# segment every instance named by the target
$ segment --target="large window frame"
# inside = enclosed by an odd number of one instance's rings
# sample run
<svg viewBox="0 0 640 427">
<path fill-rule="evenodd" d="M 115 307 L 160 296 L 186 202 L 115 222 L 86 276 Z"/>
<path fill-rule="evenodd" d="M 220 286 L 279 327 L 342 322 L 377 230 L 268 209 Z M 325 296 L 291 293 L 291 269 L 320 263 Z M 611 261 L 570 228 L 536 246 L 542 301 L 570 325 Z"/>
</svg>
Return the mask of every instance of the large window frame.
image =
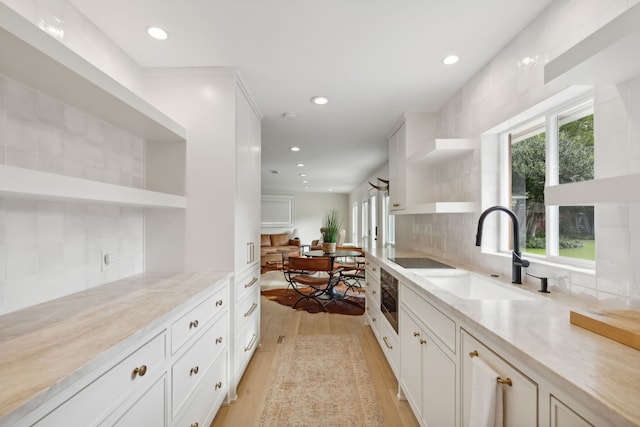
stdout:
<svg viewBox="0 0 640 427">
<path fill-rule="evenodd" d="M 518 141 L 538 133 L 545 132 L 545 186 L 559 185 L 559 128 L 562 124 L 561 117 L 571 119 L 572 114 L 576 117 L 586 114 L 593 114 L 593 101 L 592 96 L 582 96 L 542 112 L 505 130 L 499 134 L 500 151 L 499 156 L 500 181 L 499 186 L 499 202 L 504 206 L 511 206 L 512 202 L 511 171 L 511 149 L 512 141 Z M 553 206 L 545 205 L 545 232 L 546 246 L 544 255 L 530 253 L 526 251 L 525 245 L 521 242 L 522 249 L 527 258 L 540 259 L 559 264 L 571 265 L 589 269 L 595 269 L 595 261 L 559 255 L 560 227 L 560 206 Z M 512 251 L 512 228 L 509 218 L 505 216 L 500 219 L 499 229 L 498 250 L 505 253 Z"/>
</svg>

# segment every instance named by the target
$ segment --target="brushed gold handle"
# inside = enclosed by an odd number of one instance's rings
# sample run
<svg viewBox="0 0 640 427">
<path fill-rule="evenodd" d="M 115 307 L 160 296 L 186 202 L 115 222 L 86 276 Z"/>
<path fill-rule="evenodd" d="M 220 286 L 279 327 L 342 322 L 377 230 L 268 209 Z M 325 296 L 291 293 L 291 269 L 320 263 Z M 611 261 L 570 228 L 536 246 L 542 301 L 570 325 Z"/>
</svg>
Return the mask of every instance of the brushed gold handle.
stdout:
<svg viewBox="0 0 640 427">
<path fill-rule="evenodd" d="M 478 352 L 479 351 L 475 350 L 471 352 L 470 351 L 469 356 L 470 358 L 477 357 L 479 356 Z"/>
<path fill-rule="evenodd" d="M 222 386 L 222 382 L 217 382 L 215 385 L 215 390 L 220 389 Z"/>
<path fill-rule="evenodd" d="M 248 288 L 253 286 L 258 280 L 259 279 L 254 277 L 251 281 L 250 281 L 244 285 L 244 288 Z"/>
<path fill-rule="evenodd" d="M 415 332 L 414 330 L 413 335 L 415 337 L 419 337 L 420 335 L 420 333 L 419 332 Z"/>
<path fill-rule="evenodd" d="M 373 290 L 372 289 L 372 293 L 373 295 L 377 294 L 377 291 Z"/>
<path fill-rule="evenodd" d="M 189 426 L 192 427 L 199 427 L 199 423 L 197 422 L 195 423 L 193 423 Z"/>
<path fill-rule="evenodd" d="M 373 322 L 376 322 L 376 318 L 374 316 L 372 319 Z"/>
<path fill-rule="evenodd" d="M 420 339 L 419 342 L 421 345 L 425 344 L 428 342 L 424 339 Z"/>
<path fill-rule="evenodd" d="M 195 321 L 191 321 L 189 325 L 189 329 L 196 328 L 197 328 L 199 324 L 198 320 L 193 320 Z"/>
<path fill-rule="evenodd" d="M 376 272 L 374 271 L 377 271 L 376 267 L 374 267 L 373 266 L 372 271 Z"/>
<path fill-rule="evenodd" d="M 198 374 L 199 370 L 199 368 L 200 367 L 196 366 L 192 368 L 191 368 L 190 372 L 190 376 L 196 374 Z"/>
<path fill-rule="evenodd" d="M 245 352 L 250 351 L 255 343 L 256 339 L 257 341 L 257 336 L 254 334 L 253 333 L 251 341 L 249 343 L 244 349 Z"/>
<path fill-rule="evenodd" d="M 132 378 L 136 378 L 134 377 L 139 376 L 141 377 L 145 375 L 147 371 L 147 366 L 145 365 L 141 365 L 140 367 L 136 367 L 133 371 L 132 374 Z"/>
<path fill-rule="evenodd" d="M 383 342 L 384 341 L 386 346 L 390 349 L 393 349 L 393 347 L 388 341 L 387 337 L 385 335 L 383 338 Z"/>
<path fill-rule="evenodd" d="M 218 299 L 215 303 L 216 308 L 218 306 L 222 306 L 223 302 L 223 301 L 221 298 L 219 301 Z"/>
<path fill-rule="evenodd" d="M 244 312 L 244 317 L 249 317 L 254 312 L 257 307 L 257 304 L 255 303 L 253 303 L 250 309 L 245 313 Z"/>
<path fill-rule="evenodd" d="M 512 385 L 512 381 L 511 379 L 507 377 L 506 379 L 502 379 L 501 377 L 497 377 L 497 383 L 501 384 L 505 384 L 509 386 L 510 388 Z"/>
<path fill-rule="evenodd" d="M 223 341 L 222 337 L 218 337 L 217 339 L 216 337 L 215 343 L 218 344 L 222 343 L 222 339 Z"/>
</svg>

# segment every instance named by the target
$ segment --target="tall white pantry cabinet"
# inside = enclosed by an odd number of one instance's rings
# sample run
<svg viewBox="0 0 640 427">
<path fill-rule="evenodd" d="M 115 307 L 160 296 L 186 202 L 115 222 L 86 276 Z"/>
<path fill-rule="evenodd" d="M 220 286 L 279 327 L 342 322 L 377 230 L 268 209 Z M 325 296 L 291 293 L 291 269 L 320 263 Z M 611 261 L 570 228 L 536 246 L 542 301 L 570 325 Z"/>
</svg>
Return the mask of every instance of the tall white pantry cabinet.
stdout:
<svg viewBox="0 0 640 427">
<path fill-rule="evenodd" d="M 236 71 L 228 68 L 190 68 L 186 69 L 163 69 L 150 71 L 146 77 L 145 95 L 153 104 L 187 128 L 187 142 L 185 147 L 158 144 L 148 148 L 147 161 L 151 171 L 169 170 L 161 167 L 184 155 L 186 163 L 184 182 L 187 207 L 183 212 L 156 210 L 147 216 L 147 233 L 154 237 L 147 238 L 146 263 L 148 271 L 194 271 L 215 269 L 233 271 L 234 279 L 230 294 L 231 305 L 230 322 L 230 399 L 235 400 L 237 384 L 260 340 L 259 229 L 260 221 L 260 164 L 261 158 L 260 123 L 261 117 Z M 169 180 L 179 184 L 180 178 L 169 173 L 147 176 L 148 185 L 166 188 Z"/>
</svg>

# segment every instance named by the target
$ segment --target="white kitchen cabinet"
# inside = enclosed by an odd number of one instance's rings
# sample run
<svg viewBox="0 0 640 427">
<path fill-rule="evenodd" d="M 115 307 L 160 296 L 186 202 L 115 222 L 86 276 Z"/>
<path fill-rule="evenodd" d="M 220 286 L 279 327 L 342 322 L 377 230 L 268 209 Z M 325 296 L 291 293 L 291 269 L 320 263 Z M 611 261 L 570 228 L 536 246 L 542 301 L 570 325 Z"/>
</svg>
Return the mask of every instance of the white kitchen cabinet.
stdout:
<svg viewBox="0 0 640 427">
<path fill-rule="evenodd" d="M 382 317 L 381 321 L 379 342 L 381 343 L 381 347 L 397 379 L 399 375 L 400 355 L 400 346 L 398 333 L 393 328 L 386 318 Z"/>
<path fill-rule="evenodd" d="M 366 321 L 370 326 L 376 337 L 376 338 L 380 339 L 382 316 L 380 309 L 380 267 L 369 257 L 365 257 L 365 291 Z"/>
<path fill-rule="evenodd" d="M 423 426 L 456 426 L 456 383 L 456 364 L 447 351 L 440 348 L 435 338 L 427 329 L 417 315 L 402 307 L 400 313 L 400 344 L 401 348 L 400 371 L 400 385 L 416 416 Z"/>
<path fill-rule="evenodd" d="M 166 401 L 165 397 L 166 391 L 166 377 L 163 376 L 148 390 L 138 399 L 134 403 L 123 415 L 115 420 L 108 420 L 100 424 L 101 427 L 113 426 L 118 427 L 137 427 L 145 425 L 163 427 L 167 425 L 165 405 Z"/>
<path fill-rule="evenodd" d="M 550 397 L 550 427 L 593 427 L 593 424 L 584 419 L 583 417 L 552 395 Z"/>
<path fill-rule="evenodd" d="M 473 426 L 473 422 L 469 418 L 471 399 L 472 357 L 479 357 L 498 374 L 502 380 L 510 379 L 510 384 L 503 384 L 503 417 L 505 426 L 538 427 L 538 391 L 537 384 L 517 369 L 509 362 L 476 339 L 466 331 L 462 329 L 461 334 L 462 346 L 461 350 L 462 402 L 462 427 L 468 427 Z"/>
<path fill-rule="evenodd" d="M 260 275 L 259 266 L 256 265 L 251 269 L 242 274 L 235 283 L 236 299 L 234 306 L 233 339 L 234 337 L 233 367 L 232 372 L 234 385 L 238 384 L 246 368 L 260 341 Z M 235 388 L 231 389 L 231 398 L 236 399 Z"/>
<path fill-rule="evenodd" d="M 406 140 L 405 123 L 390 137 L 389 142 L 389 205 L 390 211 L 398 211 L 406 208 L 406 177 L 405 168 Z"/>
</svg>

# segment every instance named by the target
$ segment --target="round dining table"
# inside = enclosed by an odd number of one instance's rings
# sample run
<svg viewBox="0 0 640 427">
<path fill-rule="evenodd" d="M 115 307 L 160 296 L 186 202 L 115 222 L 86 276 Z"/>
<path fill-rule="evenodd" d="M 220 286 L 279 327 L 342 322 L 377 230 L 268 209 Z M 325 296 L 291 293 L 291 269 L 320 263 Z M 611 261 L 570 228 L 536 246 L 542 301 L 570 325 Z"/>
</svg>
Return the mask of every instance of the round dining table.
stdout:
<svg viewBox="0 0 640 427">
<path fill-rule="evenodd" d="M 333 270 L 335 258 L 350 257 L 361 257 L 362 253 L 358 251 L 348 250 L 336 250 L 335 252 L 327 253 L 321 250 L 311 250 L 313 251 L 308 251 L 303 254 L 304 256 L 315 257 L 326 257 L 331 258 L 331 269 Z"/>
</svg>

